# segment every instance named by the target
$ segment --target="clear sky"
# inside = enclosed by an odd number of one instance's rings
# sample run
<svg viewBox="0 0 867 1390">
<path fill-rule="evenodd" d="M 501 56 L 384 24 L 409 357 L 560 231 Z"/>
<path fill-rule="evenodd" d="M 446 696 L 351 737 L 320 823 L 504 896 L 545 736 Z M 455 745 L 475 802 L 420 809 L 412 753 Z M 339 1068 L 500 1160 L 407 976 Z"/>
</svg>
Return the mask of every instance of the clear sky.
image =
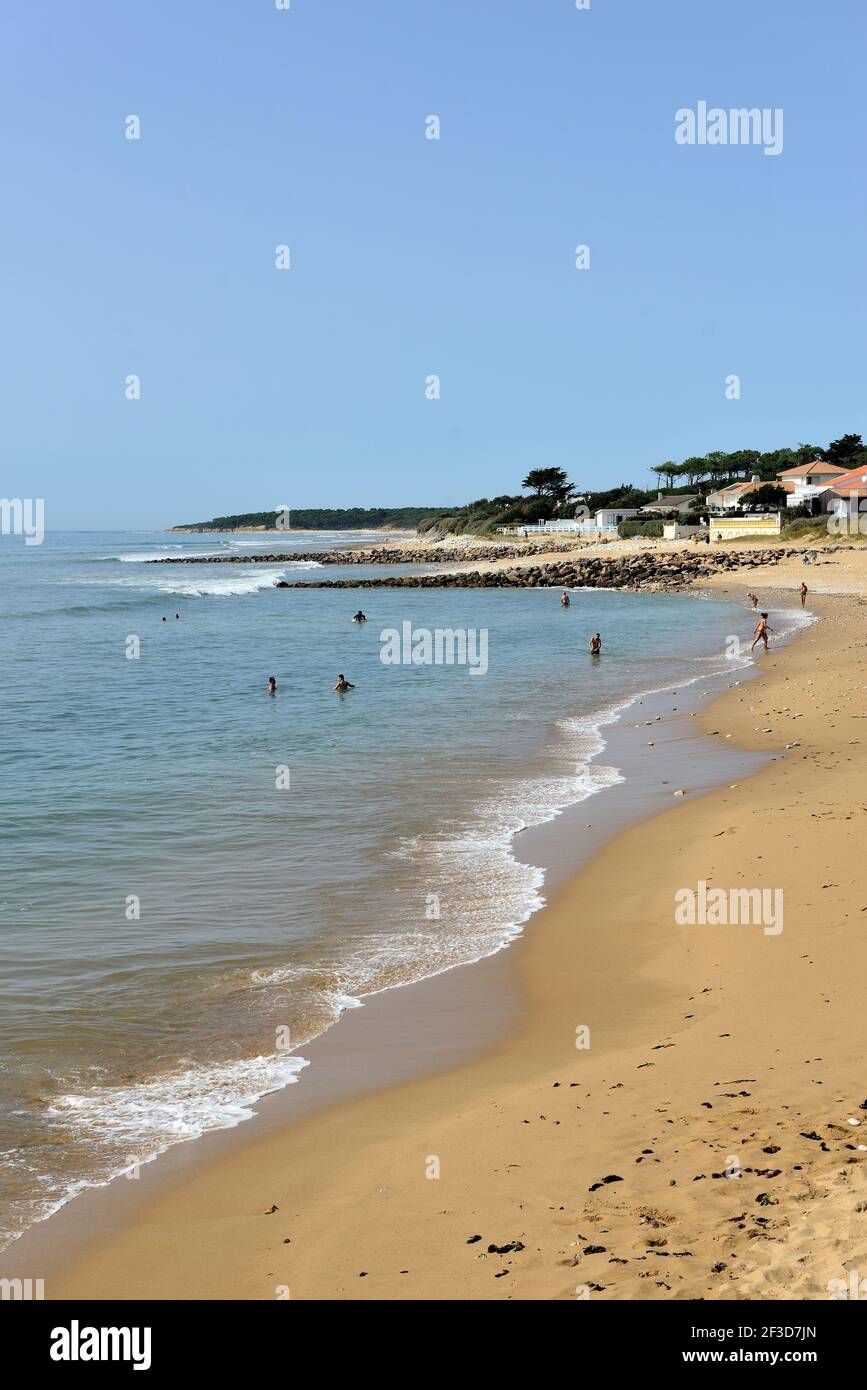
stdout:
<svg viewBox="0 0 867 1390">
<path fill-rule="evenodd" d="M 288 11 L 269 0 L 91 0 L 77 5 L 34 0 L 5 10 L 0 47 L 2 126 L 2 495 L 45 498 L 48 527 L 158 526 L 273 505 L 449 504 L 516 490 L 529 467 L 560 465 L 583 487 L 650 481 L 650 465 L 714 449 L 766 449 L 866 430 L 864 333 L 867 6 L 860 0 L 597 0 L 581 11 L 572 0 L 292 0 Z M 675 143 L 675 112 L 704 100 L 711 107 L 783 108 L 784 150 Z M 291 270 L 275 270 L 275 246 L 290 246 Z M 590 269 L 575 270 L 575 245 L 590 246 Z M 141 377 L 141 400 L 124 398 L 128 375 Z M 426 399 L 425 377 L 440 375 L 441 399 Z M 741 377 L 741 399 L 725 399 L 725 378 Z M 140 117 L 141 139 L 125 138 L 126 116 Z M 427 116 L 440 117 L 440 140 L 425 139 Z"/>
</svg>

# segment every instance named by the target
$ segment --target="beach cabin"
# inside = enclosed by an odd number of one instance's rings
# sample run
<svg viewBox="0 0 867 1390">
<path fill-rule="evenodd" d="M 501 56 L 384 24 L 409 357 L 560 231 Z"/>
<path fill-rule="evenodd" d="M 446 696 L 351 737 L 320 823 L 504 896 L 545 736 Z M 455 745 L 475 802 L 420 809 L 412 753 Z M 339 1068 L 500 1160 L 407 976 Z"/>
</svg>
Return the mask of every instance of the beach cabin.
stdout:
<svg viewBox="0 0 867 1390">
<path fill-rule="evenodd" d="M 694 538 L 700 534 L 705 535 L 707 528 L 696 525 L 687 525 L 678 521 L 665 521 L 663 525 L 663 539 L 668 541 Z"/>
</svg>

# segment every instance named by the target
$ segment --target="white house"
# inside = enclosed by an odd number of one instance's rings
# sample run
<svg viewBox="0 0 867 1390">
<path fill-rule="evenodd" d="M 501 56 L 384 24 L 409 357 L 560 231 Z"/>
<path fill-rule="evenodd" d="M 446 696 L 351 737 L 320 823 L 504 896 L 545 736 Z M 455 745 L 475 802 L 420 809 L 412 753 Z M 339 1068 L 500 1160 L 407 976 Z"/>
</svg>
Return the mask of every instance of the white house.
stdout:
<svg viewBox="0 0 867 1390">
<path fill-rule="evenodd" d="M 734 510 L 749 503 L 750 496 L 762 487 L 768 485 L 767 480 L 763 481 L 755 474 L 749 482 L 742 482 L 729 485 L 708 494 L 707 499 L 707 505 L 710 511 L 714 512 Z M 781 476 L 780 482 L 775 486 L 782 486 L 788 493 L 793 489 L 794 483 L 790 481 L 783 481 Z M 788 497 L 786 502 L 791 504 Z"/>
<path fill-rule="evenodd" d="M 809 463 L 785 470 L 777 475 L 779 482 L 788 489 L 787 506 L 792 507 L 798 506 L 823 492 L 848 471 L 837 466 L 816 459 Z"/>
</svg>

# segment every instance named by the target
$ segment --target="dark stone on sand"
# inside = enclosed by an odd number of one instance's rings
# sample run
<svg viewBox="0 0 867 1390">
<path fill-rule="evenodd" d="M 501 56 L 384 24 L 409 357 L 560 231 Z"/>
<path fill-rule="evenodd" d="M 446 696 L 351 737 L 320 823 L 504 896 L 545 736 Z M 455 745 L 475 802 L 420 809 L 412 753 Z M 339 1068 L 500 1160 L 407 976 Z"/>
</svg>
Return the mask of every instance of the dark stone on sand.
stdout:
<svg viewBox="0 0 867 1390">
<path fill-rule="evenodd" d="M 570 546 L 548 546 L 546 550 L 571 550 L 568 558 L 558 562 L 486 571 L 463 568 L 447 573 L 425 572 L 417 575 L 377 578 L 278 582 L 277 588 L 360 588 L 393 587 L 431 588 L 592 587 L 658 591 L 685 587 L 698 578 L 716 573 L 777 563 L 786 553 L 782 550 L 748 550 L 724 554 L 699 555 L 686 552 L 667 554 L 644 552 L 611 556 L 581 556 Z M 426 550 L 397 552 L 390 550 L 200 557 L 166 557 L 145 563 L 286 563 L 304 561 L 333 566 L 416 564 L 457 566 L 528 555 L 525 549 L 505 546 L 489 548 L 477 547 L 441 556 Z"/>
</svg>

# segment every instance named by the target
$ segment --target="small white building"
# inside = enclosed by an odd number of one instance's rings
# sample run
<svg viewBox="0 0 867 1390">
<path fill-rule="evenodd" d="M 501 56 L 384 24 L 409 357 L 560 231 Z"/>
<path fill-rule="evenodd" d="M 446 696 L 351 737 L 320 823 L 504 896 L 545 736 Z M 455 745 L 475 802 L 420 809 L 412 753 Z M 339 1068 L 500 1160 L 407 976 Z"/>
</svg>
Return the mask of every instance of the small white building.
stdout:
<svg viewBox="0 0 867 1390">
<path fill-rule="evenodd" d="M 595 530 L 600 531 L 615 531 L 621 521 L 632 519 L 641 515 L 641 508 L 610 508 L 598 510 L 595 514 Z"/>
</svg>

